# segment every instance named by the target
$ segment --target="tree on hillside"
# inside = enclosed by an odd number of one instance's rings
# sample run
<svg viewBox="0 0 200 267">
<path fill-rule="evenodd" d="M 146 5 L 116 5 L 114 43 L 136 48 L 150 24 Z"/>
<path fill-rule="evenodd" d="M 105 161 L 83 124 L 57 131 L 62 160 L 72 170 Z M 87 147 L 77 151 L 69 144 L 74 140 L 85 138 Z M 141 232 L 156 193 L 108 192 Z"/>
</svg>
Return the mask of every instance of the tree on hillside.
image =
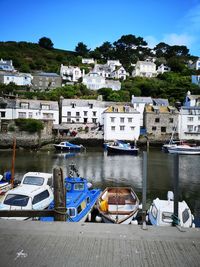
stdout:
<svg viewBox="0 0 200 267">
<path fill-rule="evenodd" d="M 88 54 L 90 50 L 90 49 L 87 48 L 87 44 L 86 46 L 83 42 L 79 42 L 75 48 L 75 50 L 79 56 L 86 57 Z"/>
<path fill-rule="evenodd" d="M 99 51 L 99 52 L 101 56 L 101 58 L 102 58 L 106 59 L 104 60 L 113 59 L 114 53 L 113 55 L 114 49 L 111 43 L 109 42 L 104 42 L 101 46 L 96 49 Z"/>
<path fill-rule="evenodd" d="M 46 49 L 52 49 L 53 48 L 53 44 L 50 38 L 45 37 L 41 37 L 43 38 L 40 38 L 38 43 L 39 45 L 40 46 Z"/>
<path fill-rule="evenodd" d="M 161 42 L 154 47 L 154 52 L 155 50 L 156 55 L 158 58 L 165 57 L 168 52 L 168 51 L 170 47 L 169 45 L 163 42 Z"/>
</svg>

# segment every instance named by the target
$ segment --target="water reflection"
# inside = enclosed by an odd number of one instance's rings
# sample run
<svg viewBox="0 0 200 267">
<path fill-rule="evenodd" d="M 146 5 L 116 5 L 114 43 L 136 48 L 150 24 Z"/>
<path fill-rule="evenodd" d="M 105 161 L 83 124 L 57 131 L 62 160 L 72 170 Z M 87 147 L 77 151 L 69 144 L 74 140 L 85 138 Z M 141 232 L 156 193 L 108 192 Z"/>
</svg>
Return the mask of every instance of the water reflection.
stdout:
<svg viewBox="0 0 200 267">
<path fill-rule="evenodd" d="M 61 153 L 36 151 L 34 152 L 16 150 L 15 177 L 19 180 L 26 172 L 31 171 L 52 172 L 54 167 L 59 166 L 63 169 L 64 176 L 66 176 L 68 172 L 69 163 L 75 163 L 78 168 L 80 175 L 87 177 L 94 185 L 103 189 L 107 186 L 123 185 L 124 186 L 132 186 L 141 200 L 142 184 L 142 165 L 143 161 L 142 156 L 142 152 L 137 156 L 120 155 L 112 156 L 107 156 L 106 152 L 100 149 L 98 150 L 87 150 L 87 152 L 73 154 L 75 153 Z M 173 192 L 174 169 L 174 155 L 162 153 L 159 149 L 151 149 L 148 155 L 147 184 L 147 198 L 149 205 L 153 199 L 157 197 L 166 199 L 167 191 L 172 190 Z M 184 155 L 179 157 L 179 186 L 179 194 L 180 200 L 185 199 L 193 211 L 200 217 L 200 175 L 199 168 L 200 156 L 188 156 Z M 12 151 L 0 151 L 0 174 L 11 168 Z"/>
</svg>

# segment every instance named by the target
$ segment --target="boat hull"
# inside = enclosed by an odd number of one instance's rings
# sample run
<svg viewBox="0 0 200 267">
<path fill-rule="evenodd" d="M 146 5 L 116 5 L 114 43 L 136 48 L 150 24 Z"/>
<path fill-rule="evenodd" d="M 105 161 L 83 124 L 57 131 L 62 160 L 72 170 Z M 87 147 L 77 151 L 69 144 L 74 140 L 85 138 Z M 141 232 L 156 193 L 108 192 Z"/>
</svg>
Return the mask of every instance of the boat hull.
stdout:
<svg viewBox="0 0 200 267">
<path fill-rule="evenodd" d="M 168 152 L 172 154 L 176 154 L 189 155 L 200 155 L 200 148 L 197 149 L 193 148 L 168 148 Z"/>
<path fill-rule="evenodd" d="M 107 223 L 122 224 L 130 224 L 133 219 L 134 218 L 135 218 L 138 212 L 139 208 L 139 200 L 132 188 L 128 187 L 107 187 L 100 196 L 97 202 L 97 207 L 99 214 L 101 217 L 103 222 Z"/>
<path fill-rule="evenodd" d="M 114 154 L 121 155 L 138 155 L 138 149 L 136 148 L 124 148 L 112 146 L 107 146 L 107 151 L 108 155 L 116 155 Z"/>
</svg>

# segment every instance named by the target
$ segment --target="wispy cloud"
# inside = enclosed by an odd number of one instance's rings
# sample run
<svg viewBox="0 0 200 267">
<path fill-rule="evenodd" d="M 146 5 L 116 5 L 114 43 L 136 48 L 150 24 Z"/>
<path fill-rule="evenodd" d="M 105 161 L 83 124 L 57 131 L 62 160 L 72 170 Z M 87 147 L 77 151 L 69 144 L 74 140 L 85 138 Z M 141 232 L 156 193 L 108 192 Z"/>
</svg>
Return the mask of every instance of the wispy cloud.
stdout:
<svg viewBox="0 0 200 267">
<path fill-rule="evenodd" d="M 183 19 L 183 24 L 184 30 L 186 30 L 188 32 L 200 32 L 200 4 L 199 4 L 190 9 L 186 15 Z"/>
<path fill-rule="evenodd" d="M 169 33 L 171 34 L 165 34 L 163 37 L 163 41 L 168 44 L 171 45 L 185 45 L 189 47 L 194 43 L 196 39 L 195 37 L 191 35 L 186 33 L 179 34 L 173 33 Z"/>
</svg>

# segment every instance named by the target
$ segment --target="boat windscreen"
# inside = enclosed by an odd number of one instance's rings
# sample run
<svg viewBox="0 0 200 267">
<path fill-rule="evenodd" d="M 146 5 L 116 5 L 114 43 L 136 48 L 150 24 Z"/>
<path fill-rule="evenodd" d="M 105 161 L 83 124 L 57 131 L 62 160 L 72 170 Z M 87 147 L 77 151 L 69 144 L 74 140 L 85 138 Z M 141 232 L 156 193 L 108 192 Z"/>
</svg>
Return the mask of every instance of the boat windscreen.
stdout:
<svg viewBox="0 0 200 267">
<path fill-rule="evenodd" d="M 42 177 L 28 176 L 26 176 L 23 182 L 23 184 L 34 185 L 40 186 L 43 185 L 44 181 L 44 178 Z"/>
<path fill-rule="evenodd" d="M 16 206 L 20 206 L 24 207 L 28 204 L 29 196 L 24 195 L 8 194 L 5 199 L 3 203 L 3 204 L 7 205 Z"/>
</svg>

